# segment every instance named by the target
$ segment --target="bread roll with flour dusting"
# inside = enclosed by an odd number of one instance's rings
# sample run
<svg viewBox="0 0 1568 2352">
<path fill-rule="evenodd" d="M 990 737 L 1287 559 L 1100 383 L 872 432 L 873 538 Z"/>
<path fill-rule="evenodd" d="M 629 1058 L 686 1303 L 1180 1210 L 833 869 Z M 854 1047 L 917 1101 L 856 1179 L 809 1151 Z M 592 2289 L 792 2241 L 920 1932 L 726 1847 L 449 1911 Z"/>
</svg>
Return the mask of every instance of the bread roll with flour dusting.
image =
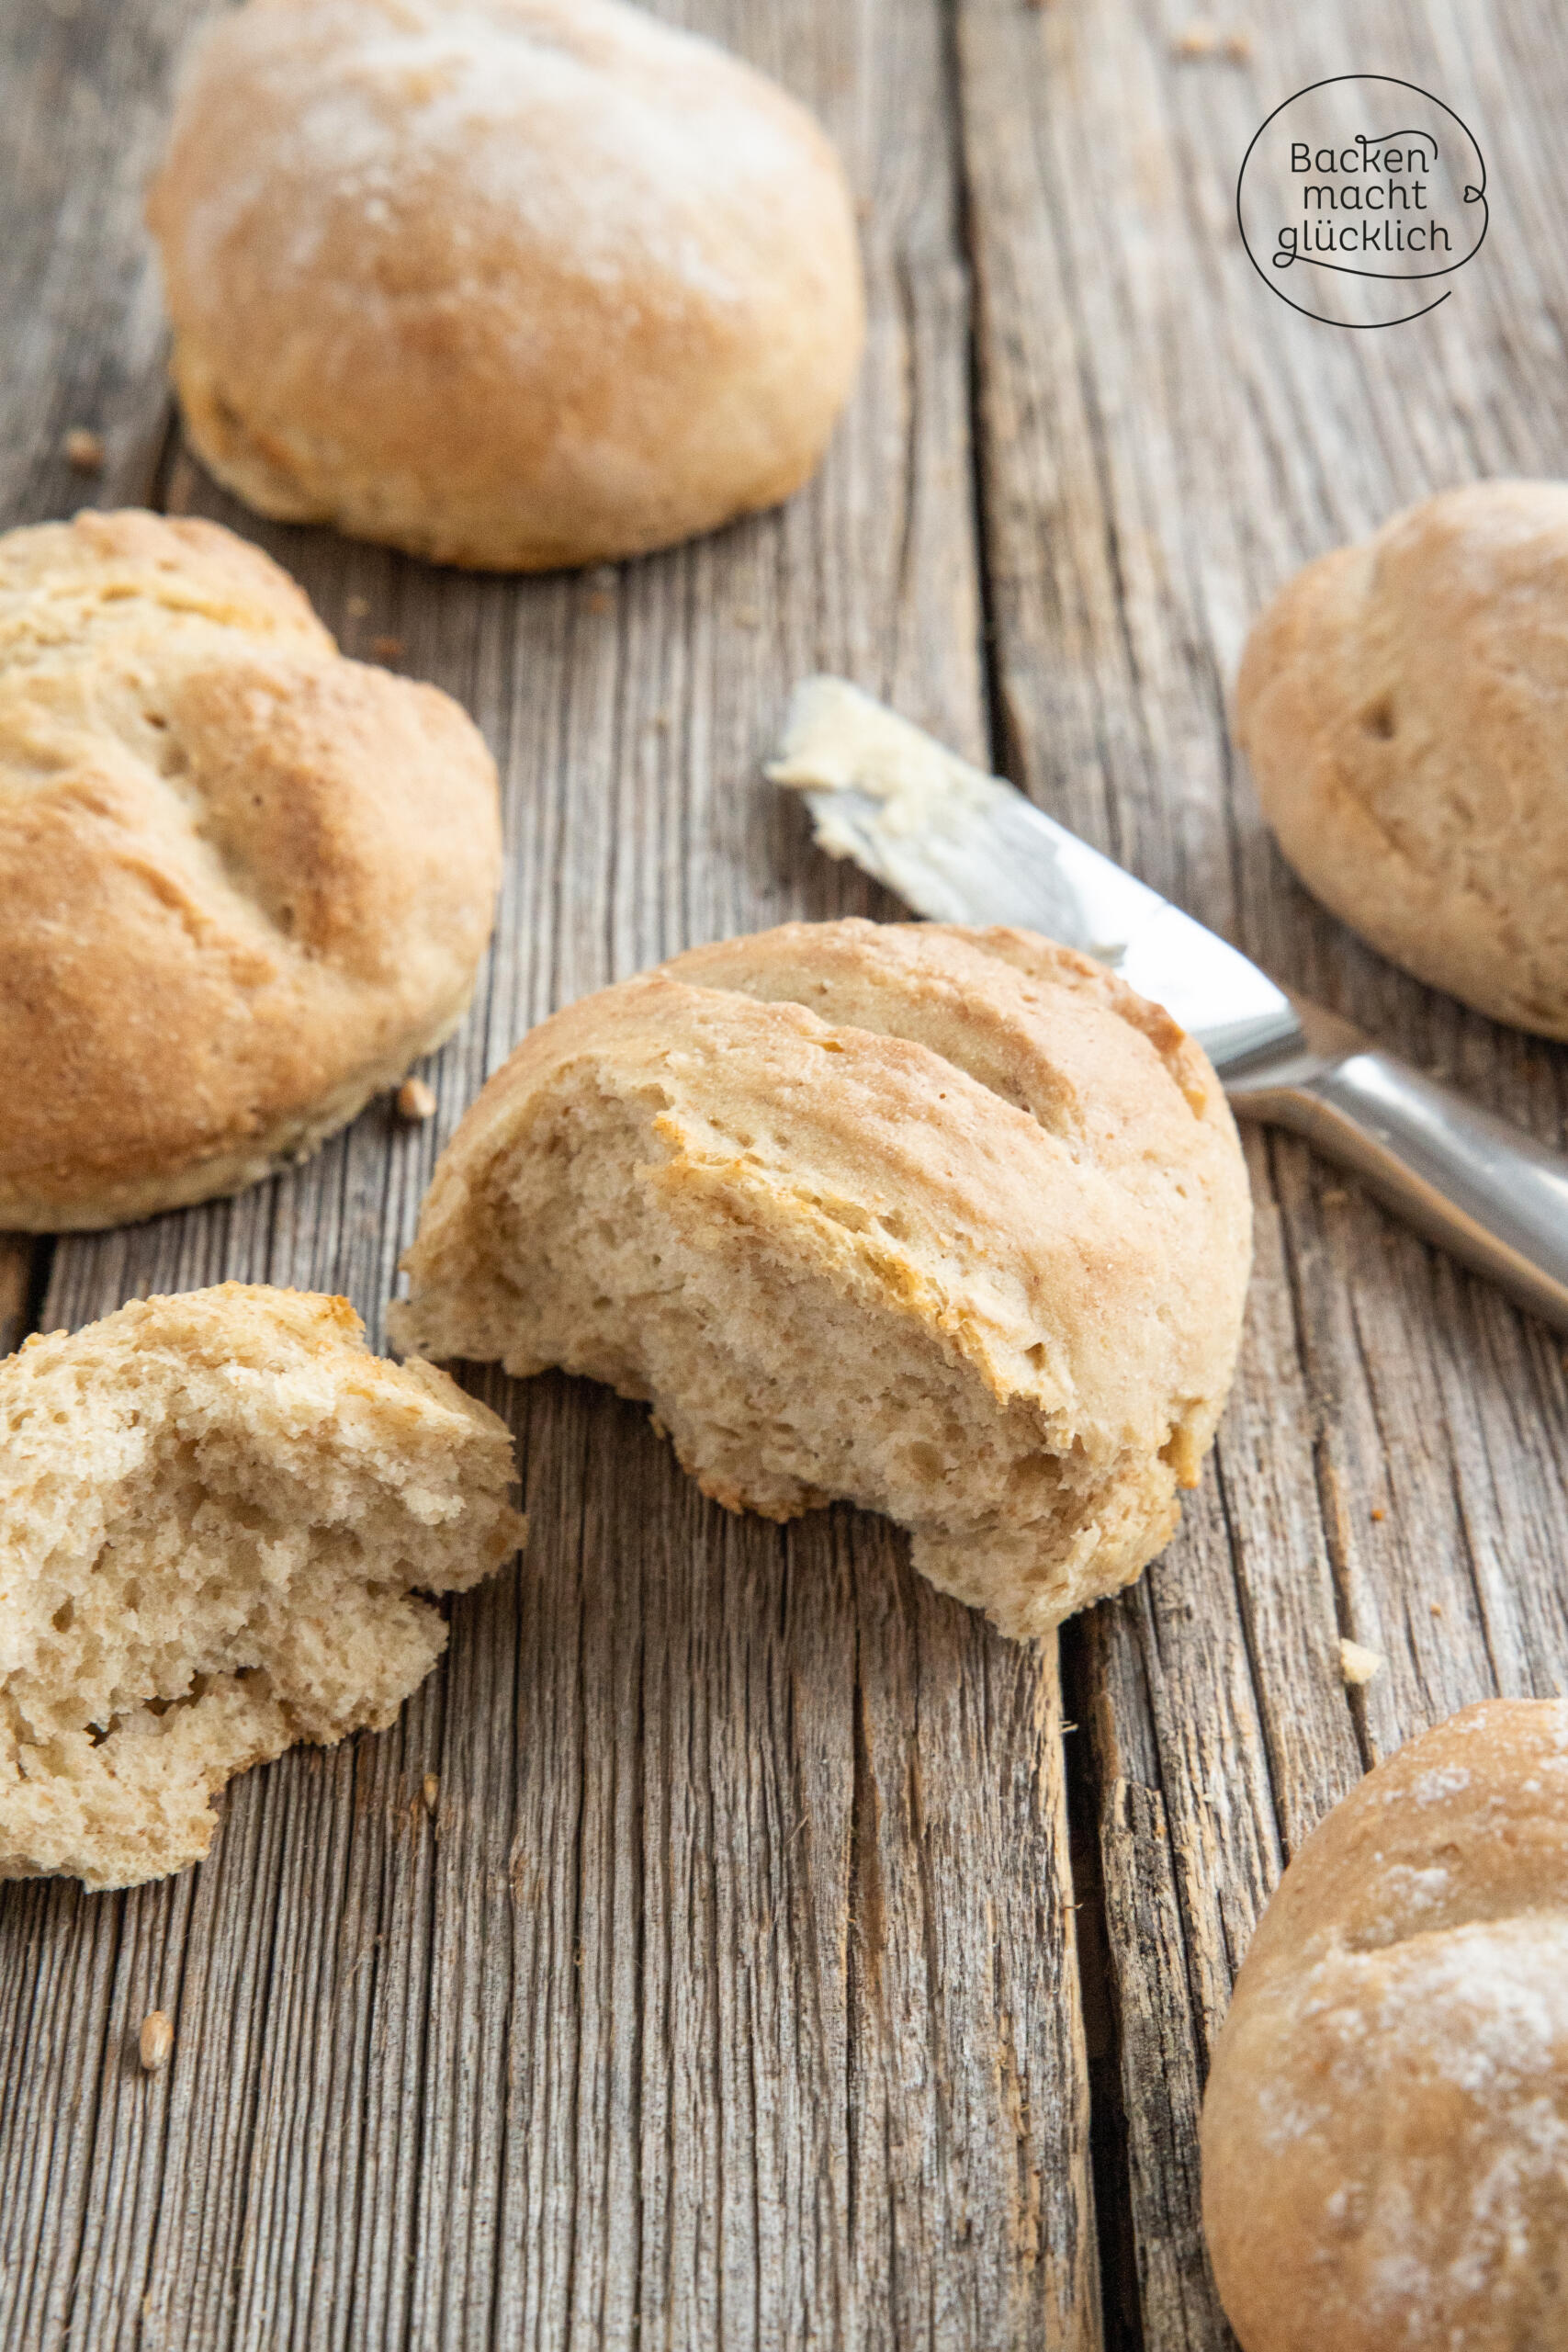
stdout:
<svg viewBox="0 0 1568 2352">
<path fill-rule="evenodd" d="M 412 1295 L 392 1312 L 393 1337 L 423 1355 L 500 1360 L 519 1375 L 559 1364 L 649 1401 L 688 1469 L 720 1503 L 784 1520 L 837 1496 L 885 1511 L 911 1530 L 915 1565 L 1015 1637 L 1032 1635 L 1135 1576 L 1177 1524 L 1179 1487 L 1194 1485 L 1235 1366 L 1249 1253 L 1249 1196 L 1233 1123 L 1207 1059 L 1168 1017 L 1087 959 L 1026 933 L 851 921 L 785 927 L 695 950 L 561 1012 L 528 1035 L 471 1108 L 439 1163 L 407 1264 Z"/>
<path fill-rule="evenodd" d="M 1417 1738 L 1373 1771 L 1333 1811 L 1292 1862 L 1257 1932 L 1217 2044 L 1202 2120 L 1204 2222 L 1223 2302 L 1247 2352 L 1552 2352 L 1568 2342 L 1568 1702 L 1511 1701 L 1475 1705 Z"/>
<path fill-rule="evenodd" d="M 784 499 L 812 473 L 855 373 L 863 335 L 863 297 L 852 209 L 838 159 L 812 119 L 779 88 L 711 44 L 613 0 L 254 0 L 206 32 L 193 53 L 150 205 L 175 330 L 174 371 L 191 439 L 214 475 L 265 514 L 322 522 L 448 563 L 522 571 L 582 563 L 660 547 Z"/>
</svg>

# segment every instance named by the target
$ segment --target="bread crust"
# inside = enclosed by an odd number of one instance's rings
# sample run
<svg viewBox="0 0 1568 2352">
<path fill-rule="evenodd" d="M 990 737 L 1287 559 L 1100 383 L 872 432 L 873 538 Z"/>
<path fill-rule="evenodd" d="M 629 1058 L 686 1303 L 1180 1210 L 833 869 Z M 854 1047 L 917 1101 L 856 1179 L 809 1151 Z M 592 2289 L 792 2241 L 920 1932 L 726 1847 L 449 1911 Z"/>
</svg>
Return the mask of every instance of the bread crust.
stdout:
<svg viewBox="0 0 1568 2352">
<path fill-rule="evenodd" d="M 1224 2308 L 1247 2352 L 1407 2352 L 1410 2346 L 1463 2346 L 1467 2352 L 1538 2352 L 1568 2340 L 1568 1703 L 1501 1700 L 1470 1708 L 1416 1739 L 1371 1773 L 1328 1816 L 1291 1864 L 1257 1932 L 1216 2048 L 1201 2124 L 1204 2226 Z"/>
<path fill-rule="evenodd" d="M 558 1363 L 649 1399 L 704 1489 L 726 1505 L 786 1518 L 838 1494 L 890 1511 L 914 1529 L 916 1565 L 1017 1636 L 1032 1635 L 1135 1575 L 1176 1525 L 1178 1486 L 1195 1483 L 1235 1363 L 1249 1252 L 1249 1199 L 1235 1129 L 1209 1064 L 1172 1022 L 1083 958 L 1027 933 L 852 922 L 795 925 L 694 951 L 569 1008 L 529 1034 L 470 1109 L 437 1167 L 391 1327 L 399 1343 L 434 1356 L 500 1360 L 520 1375 Z"/>
<path fill-rule="evenodd" d="M 74 1334 L 37 1335 L 0 1367 L 0 1879 L 64 1872 L 97 1888 L 138 1884 L 204 1855 L 217 1822 L 209 1800 L 233 1775 L 301 1740 L 330 1744 L 357 1727 L 384 1727 L 446 1645 L 445 1623 L 416 1593 L 466 1589 L 516 1550 L 525 1528 L 510 1503 L 513 1442 L 504 1423 L 432 1366 L 376 1359 L 347 1300 L 231 1283 L 214 1289 L 138 1301 Z"/>
<path fill-rule="evenodd" d="M 1397 514 L 1367 542 L 1336 550 L 1295 576 L 1252 630 L 1236 684 L 1236 732 L 1282 850 L 1312 891 L 1394 963 L 1493 1017 L 1559 1039 L 1568 1032 L 1568 485 L 1497 480 L 1443 493 Z"/>
<path fill-rule="evenodd" d="M 495 766 L 468 716 L 439 691 L 342 658 L 297 585 L 262 553 L 215 525 L 127 512 L 23 529 L 0 537 L 0 1229 L 73 1230 L 111 1225 L 239 1189 L 310 1150 L 452 1031 L 466 1007 L 491 925 L 501 850 Z"/>
<path fill-rule="evenodd" d="M 322 522 L 446 563 L 525 571 L 620 557 L 669 544 L 788 496 L 814 470 L 860 359 L 864 309 L 852 210 L 839 161 L 813 119 L 780 89 L 710 43 L 608 0 L 256 0 L 216 22 L 192 51 L 147 217 L 160 245 L 175 340 L 173 368 L 190 437 L 213 474 L 263 514 Z"/>
</svg>

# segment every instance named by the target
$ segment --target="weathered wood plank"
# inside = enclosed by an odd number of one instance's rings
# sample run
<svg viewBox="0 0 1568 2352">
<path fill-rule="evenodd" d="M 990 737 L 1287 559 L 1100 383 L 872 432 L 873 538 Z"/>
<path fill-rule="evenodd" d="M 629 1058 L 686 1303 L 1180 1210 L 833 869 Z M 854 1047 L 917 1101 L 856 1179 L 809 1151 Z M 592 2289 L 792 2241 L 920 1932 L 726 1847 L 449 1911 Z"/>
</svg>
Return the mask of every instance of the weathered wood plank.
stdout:
<svg viewBox="0 0 1568 2352">
<path fill-rule="evenodd" d="M 161 134 L 169 60 L 212 0 L 152 0 L 132 11 L 117 8 L 111 0 L 82 0 L 82 4 L 0 10 L 0 88 L 5 99 L 5 172 L 0 183 L 0 321 L 5 328 L 4 399 L 0 401 L 0 530 L 90 506 L 145 503 L 152 493 L 170 421 L 159 294 L 140 219 L 141 189 Z M 13 1350 L 28 1329 L 28 1304 L 38 1252 L 25 1238 L 0 1236 L 0 1357 Z M 99 436 L 103 463 L 85 471 L 67 459 L 66 437 L 75 428 Z"/>
<path fill-rule="evenodd" d="M 163 362 L 165 340 L 154 262 L 141 222 L 141 192 L 161 142 L 171 61 L 215 0 L 54 0 L 0 10 L 0 85 L 5 91 L 5 171 L 0 194 L 0 318 L 5 321 L 4 402 L 0 404 L 0 514 L 6 526 L 71 513 L 80 506 L 146 502 L 153 488 L 170 413 Z M 103 443 L 103 468 L 85 473 L 67 462 L 64 437 L 74 427 L 95 432 Z"/>
<path fill-rule="evenodd" d="M 1098 2286 L 1054 1654 L 1013 1649 L 916 1581 L 887 1528 L 840 1511 L 780 1532 L 705 1504 L 637 1413 L 581 1383 L 483 1384 L 517 1428 L 534 1539 L 521 1571 L 453 1608 L 452 1652 L 390 1734 L 326 1755 L 299 1752 L 232 1791 L 213 1859 L 173 1886 L 97 1900 L 55 1886 L 0 1894 L 0 2036 L 11 2093 L 0 2127 L 0 2335 L 24 2345 L 1096 2345 Z M 803 814 L 761 784 L 757 763 L 794 677 L 820 663 L 843 669 L 980 755 L 985 748 L 965 332 L 942 12 L 933 0 L 698 0 L 667 12 L 718 33 L 816 102 L 842 143 L 863 198 L 873 313 L 866 377 L 819 484 L 781 514 L 590 580 L 470 581 L 314 534 L 261 530 L 179 463 L 170 496 L 261 537 L 299 574 L 351 651 L 384 637 L 475 709 L 502 764 L 510 857 L 496 952 L 469 1023 L 432 1067 L 438 1116 L 411 1132 L 375 1107 L 311 1165 L 236 1202 L 60 1248 L 47 1313 L 73 1325 L 136 1293 L 239 1275 L 345 1290 L 375 1329 L 439 1141 L 525 1026 L 556 1004 L 691 942 L 792 915 L 872 906 L 866 886 L 810 851 Z M 144 2082 L 126 2053 L 152 2005 L 177 2023 L 170 2068 Z"/>
<path fill-rule="evenodd" d="M 1568 1056 L 1497 1029 L 1394 973 L 1310 903 L 1270 847 L 1224 736 L 1224 702 L 1247 619 L 1296 565 L 1430 489 L 1490 471 L 1557 472 L 1568 422 L 1560 141 L 1566 60 L 1543 11 L 1506 0 L 1384 12 L 1371 55 L 1362 14 L 1338 6 L 1249 9 L 1250 64 L 1183 62 L 1175 47 L 1190 12 L 1158 0 L 958 0 L 964 143 L 977 283 L 982 458 L 999 689 L 1011 772 L 1035 797 L 1297 985 L 1552 1139 L 1562 1136 Z M 1089 1620 L 1076 1676 L 1096 1691 L 1094 1751 L 1148 2343 L 1169 2352 L 1228 2341 L 1204 2276 L 1196 2222 L 1195 2098 L 1235 1966 L 1280 1862 L 1364 1763 L 1463 1702 L 1495 1690 L 1551 1691 L 1568 1677 L 1563 1365 L 1554 1339 L 1390 1222 L 1349 1182 L 1284 1138 L 1251 1138 L 1260 1245 L 1244 1369 L 1203 1497 L 1144 1587 Z M 1239 158 L 1267 111 L 1309 81 L 1364 64 L 1436 90 L 1475 126 L 1494 173 L 1493 235 L 1440 312 L 1389 334 L 1346 334 L 1298 317 L 1271 299 L 1241 252 L 1232 208 Z M 1341 1632 L 1388 1653 L 1388 1671 L 1351 1698 L 1334 1670 Z"/>
</svg>

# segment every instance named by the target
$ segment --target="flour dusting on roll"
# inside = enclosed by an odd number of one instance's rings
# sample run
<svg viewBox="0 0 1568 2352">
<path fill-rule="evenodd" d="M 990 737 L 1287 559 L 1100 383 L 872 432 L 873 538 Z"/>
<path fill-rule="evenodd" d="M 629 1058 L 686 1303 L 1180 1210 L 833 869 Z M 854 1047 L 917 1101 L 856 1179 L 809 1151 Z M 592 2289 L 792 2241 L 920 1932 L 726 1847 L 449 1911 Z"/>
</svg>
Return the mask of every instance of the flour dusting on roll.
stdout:
<svg viewBox="0 0 1568 2352">
<path fill-rule="evenodd" d="M 1214 2055 L 1201 2131 L 1205 2228 L 1224 2306 L 1247 2352 L 1542 2352 L 1568 2342 L 1568 1702 L 1501 1701 L 1472 1707 L 1413 1741 L 1368 1776 L 1327 1817 L 1288 1869 L 1248 1951 Z"/>
<path fill-rule="evenodd" d="M 810 116 L 773 84 L 708 42 L 613 0 L 256 0 L 219 18 L 194 48 L 149 206 L 175 331 L 174 372 L 191 440 L 216 476 L 264 514 L 322 522 L 448 563 L 523 571 L 589 562 L 658 548 L 784 499 L 812 473 L 852 383 L 862 348 L 863 304 L 852 204 L 837 156 Z"/>
</svg>

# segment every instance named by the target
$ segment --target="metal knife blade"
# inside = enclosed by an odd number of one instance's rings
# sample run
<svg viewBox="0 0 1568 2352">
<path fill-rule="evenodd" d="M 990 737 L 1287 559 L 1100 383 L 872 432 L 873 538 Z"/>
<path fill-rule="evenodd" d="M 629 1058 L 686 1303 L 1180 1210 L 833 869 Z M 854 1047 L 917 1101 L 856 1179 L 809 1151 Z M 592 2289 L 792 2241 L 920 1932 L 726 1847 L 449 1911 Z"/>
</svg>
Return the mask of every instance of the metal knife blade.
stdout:
<svg viewBox="0 0 1568 2352">
<path fill-rule="evenodd" d="M 985 774 L 853 685 L 822 674 L 806 681 L 794 695 L 778 755 L 765 771 L 773 781 L 805 793 L 818 842 L 830 855 L 850 858 L 929 919 L 971 925 L 1008 923 L 1033 929 L 1109 965 L 1142 995 L 1161 1004 L 1202 1045 L 1222 1078 L 1259 1056 L 1306 1045 L 1300 1019 L 1287 994 L 1236 949 L 1038 809 L 1013 787 Z"/>
<path fill-rule="evenodd" d="M 1239 952 L 1026 801 L 846 682 L 823 675 L 796 689 L 772 779 L 806 794 L 819 843 L 833 856 L 849 856 L 924 916 L 976 926 L 1006 922 L 1034 929 L 1106 962 L 1144 996 L 1161 1003 L 1209 1052 L 1235 1114 L 1289 1127 L 1348 1168 L 1419 1230 L 1503 1285 L 1522 1305 L 1568 1332 L 1568 1159 L 1387 1052 L 1338 1016 L 1287 994 Z"/>
</svg>

